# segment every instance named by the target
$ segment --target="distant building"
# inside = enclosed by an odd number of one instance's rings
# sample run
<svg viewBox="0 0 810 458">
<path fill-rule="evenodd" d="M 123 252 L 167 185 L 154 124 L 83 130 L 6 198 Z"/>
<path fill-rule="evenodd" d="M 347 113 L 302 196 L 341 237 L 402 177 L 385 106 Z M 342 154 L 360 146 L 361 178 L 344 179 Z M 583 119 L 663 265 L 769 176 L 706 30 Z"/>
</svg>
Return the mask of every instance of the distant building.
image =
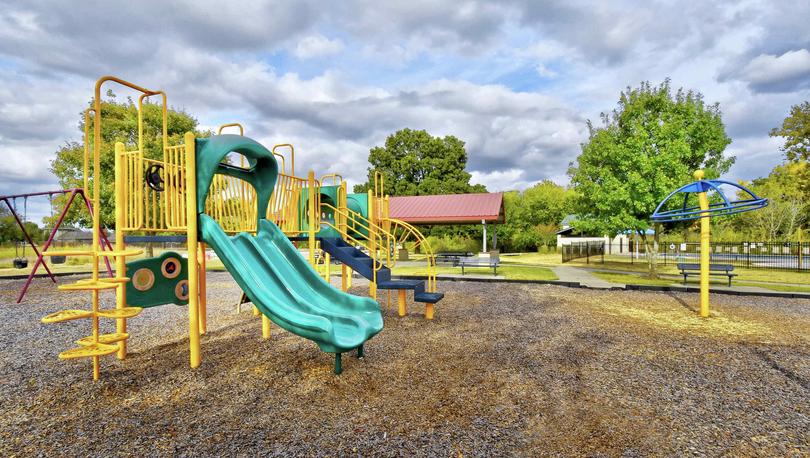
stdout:
<svg viewBox="0 0 810 458">
<path fill-rule="evenodd" d="M 556 232 L 558 248 L 575 242 L 602 241 L 605 243 L 605 252 L 611 254 L 630 254 L 630 239 L 633 235 L 632 231 L 624 231 L 611 238 L 609 235 L 601 235 L 594 233 L 582 233 L 574 228 L 574 222 L 578 219 L 578 215 L 568 214 L 560 223 L 561 229 Z M 653 230 L 648 230 L 647 234 L 653 234 Z"/>
<path fill-rule="evenodd" d="M 93 239 L 92 231 L 74 227 L 69 227 L 61 226 L 57 232 L 54 239 L 55 242 L 62 245 L 76 245 L 91 244 Z M 112 232 L 106 232 L 105 234 L 109 240 L 113 240 L 114 236 Z"/>
</svg>

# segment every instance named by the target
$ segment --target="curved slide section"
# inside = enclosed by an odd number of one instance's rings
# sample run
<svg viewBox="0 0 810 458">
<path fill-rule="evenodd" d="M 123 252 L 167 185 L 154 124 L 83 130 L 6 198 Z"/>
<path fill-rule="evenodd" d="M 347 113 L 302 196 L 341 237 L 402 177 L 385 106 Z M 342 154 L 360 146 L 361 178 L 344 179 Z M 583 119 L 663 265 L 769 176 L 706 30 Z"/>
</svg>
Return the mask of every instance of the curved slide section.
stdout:
<svg viewBox="0 0 810 458">
<path fill-rule="evenodd" d="M 279 326 L 295 334 L 314 341 L 323 352 L 342 353 L 358 347 L 383 329 L 382 316 L 377 302 L 369 298 L 353 296 L 332 287 L 314 270 L 275 224 L 261 218 L 257 237 L 244 232 L 229 237 L 214 219 L 204 213 L 198 217 L 201 237 L 217 254 L 237 283 L 261 312 Z"/>
</svg>

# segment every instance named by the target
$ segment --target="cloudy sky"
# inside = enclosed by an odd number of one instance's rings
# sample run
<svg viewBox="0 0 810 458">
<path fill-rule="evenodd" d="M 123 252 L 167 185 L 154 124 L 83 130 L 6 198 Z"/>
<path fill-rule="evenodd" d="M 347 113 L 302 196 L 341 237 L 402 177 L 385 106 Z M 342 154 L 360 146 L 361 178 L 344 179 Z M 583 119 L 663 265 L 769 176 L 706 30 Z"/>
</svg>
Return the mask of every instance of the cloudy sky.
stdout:
<svg viewBox="0 0 810 458">
<path fill-rule="evenodd" d="M 565 172 L 586 136 L 586 121 L 615 106 L 620 91 L 645 79 L 657 84 L 670 76 L 673 86 L 701 90 L 708 102 L 719 102 L 732 143 L 727 151 L 739 158 L 729 177 L 748 179 L 763 175 L 781 160 L 778 139 L 770 139 L 766 133 L 781 122 L 792 105 L 810 98 L 810 2 L 749 1 L 715 2 L 548 1 L 508 0 L 493 2 L 460 0 L 235 2 L 191 1 L 45 1 L 5 2 L 0 0 L 0 145 L 4 158 L 0 171 L 0 194 L 53 188 L 57 183 L 47 170 L 55 150 L 66 140 L 79 140 L 78 121 L 99 75 L 112 74 L 168 93 L 170 105 L 191 112 L 205 128 L 240 120 L 250 136 L 266 144 L 295 143 L 298 168 L 314 168 L 318 174 L 339 170 L 353 183 L 364 178 L 369 147 L 382 144 L 387 135 L 403 127 L 427 130 L 434 135 L 453 134 L 466 142 L 472 179 L 494 190 L 523 188 L 545 178 L 566 184 Z M 34 216 L 44 211 L 45 204 L 32 203 Z"/>
</svg>

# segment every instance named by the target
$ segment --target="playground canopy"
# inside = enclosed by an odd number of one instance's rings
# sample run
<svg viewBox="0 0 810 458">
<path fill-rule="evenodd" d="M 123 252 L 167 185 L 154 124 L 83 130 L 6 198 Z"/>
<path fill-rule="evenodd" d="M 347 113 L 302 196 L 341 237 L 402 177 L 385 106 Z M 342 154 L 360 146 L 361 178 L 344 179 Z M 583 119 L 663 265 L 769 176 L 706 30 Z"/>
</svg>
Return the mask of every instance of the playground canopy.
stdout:
<svg viewBox="0 0 810 458">
<path fill-rule="evenodd" d="M 390 197 L 389 210 L 390 217 L 416 225 L 425 224 L 464 224 L 505 223 L 505 217 L 503 199 L 503 193 L 476 193 L 474 194 L 461 194 L 414 196 Z"/>
</svg>

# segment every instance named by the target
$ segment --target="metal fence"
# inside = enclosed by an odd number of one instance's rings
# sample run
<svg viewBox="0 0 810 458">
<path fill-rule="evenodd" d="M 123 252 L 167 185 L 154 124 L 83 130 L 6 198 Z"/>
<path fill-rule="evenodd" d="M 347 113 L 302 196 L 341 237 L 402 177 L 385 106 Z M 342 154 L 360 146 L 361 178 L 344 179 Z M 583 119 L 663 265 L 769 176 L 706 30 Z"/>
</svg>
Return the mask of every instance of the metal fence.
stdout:
<svg viewBox="0 0 810 458">
<path fill-rule="evenodd" d="M 569 244 L 562 245 L 562 262 L 564 263 L 576 259 L 586 258 L 586 263 L 590 263 L 591 257 L 604 264 L 605 245 L 604 241 L 588 241 L 586 242 L 573 242 Z"/>
<path fill-rule="evenodd" d="M 789 270 L 806 271 L 810 270 L 810 242 L 712 242 L 711 247 L 711 263 L 729 264 L 739 268 L 747 268 L 771 270 Z M 671 265 L 684 262 L 693 263 L 699 262 L 700 248 L 700 242 L 680 242 L 666 241 L 659 244 L 659 262 L 664 265 Z M 646 255 L 645 245 L 640 243 L 636 246 L 632 240 L 629 245 L 630 252 L 629 259 L 632 263 L 636 253 Z"/>
</svg>

